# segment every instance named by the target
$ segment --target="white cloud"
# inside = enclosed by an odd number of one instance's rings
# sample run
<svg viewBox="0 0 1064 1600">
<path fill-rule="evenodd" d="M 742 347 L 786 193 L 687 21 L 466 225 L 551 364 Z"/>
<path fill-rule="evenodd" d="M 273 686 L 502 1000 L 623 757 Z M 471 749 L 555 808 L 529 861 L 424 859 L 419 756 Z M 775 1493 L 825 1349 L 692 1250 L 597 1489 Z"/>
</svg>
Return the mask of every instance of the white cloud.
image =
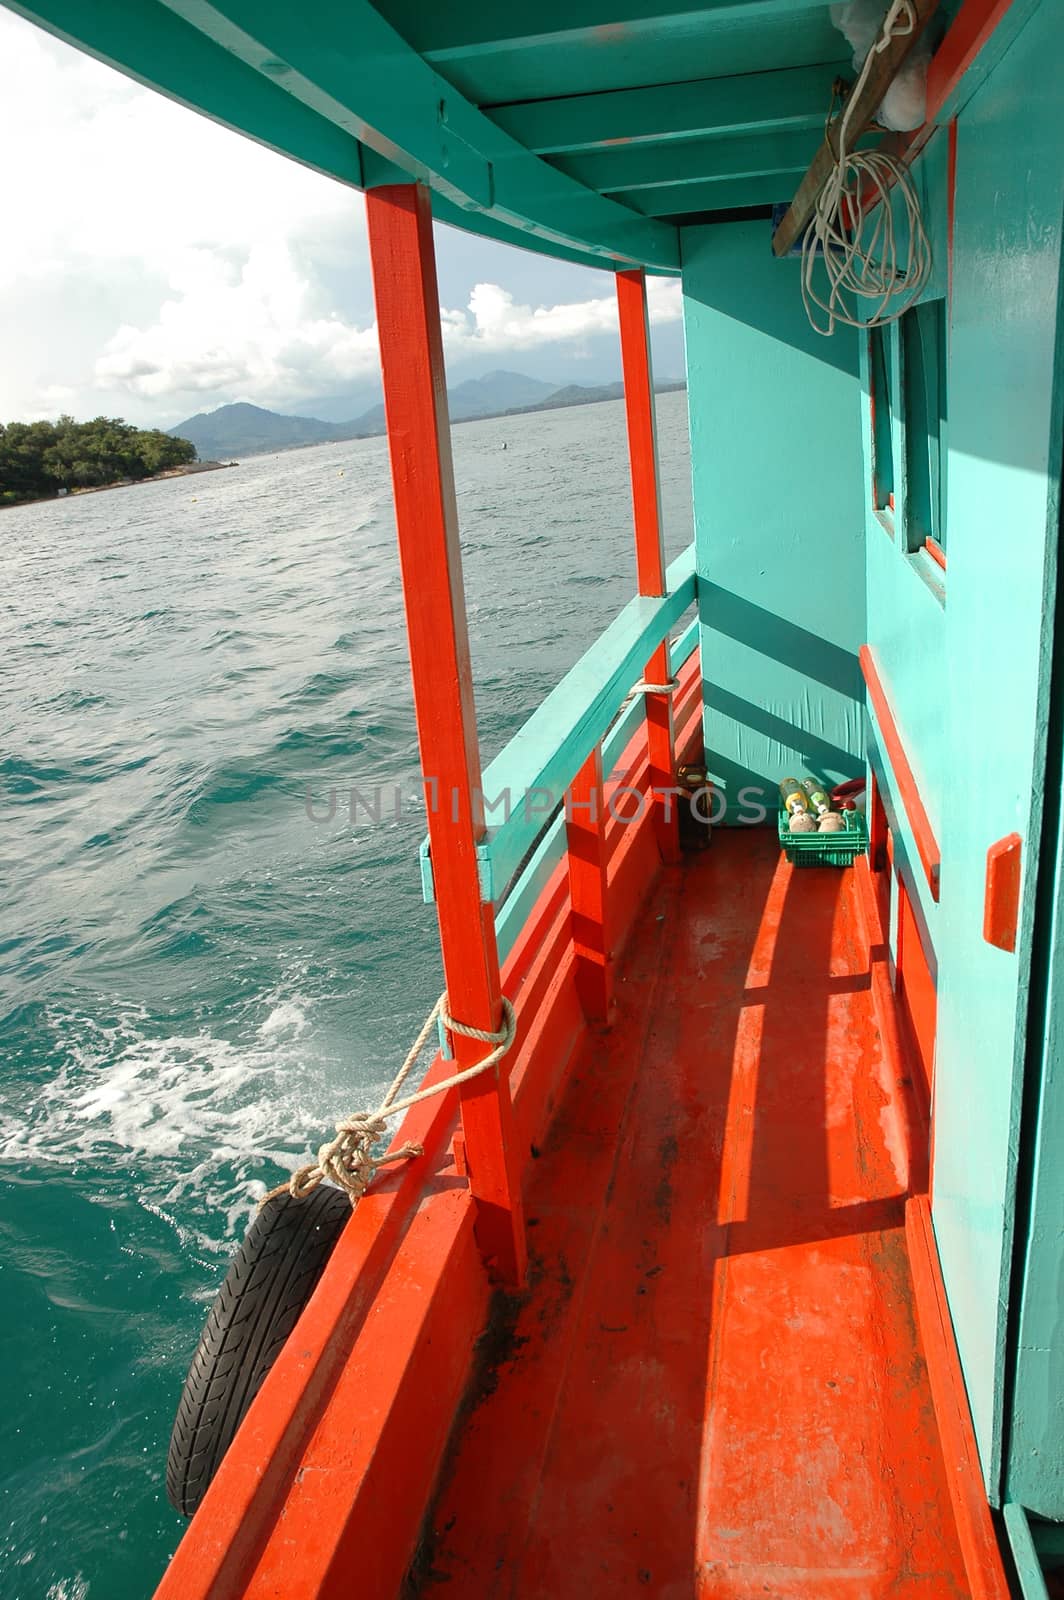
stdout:
<svg viewBox="0 0 1064 1600">
<path fill-rule="evenodd" d="M 443 311 L 445 337 L 448 347 L 456 352 L 486 351 L 520 351 L 562 341 L 582 340 L 599 333 L 610 332 L 617 327 L 616 299 L 612 294 L 572 303 L 535 307 L 515 304 L 512 295 L 497 284 L 479 283 L 472 289 L 467 312 Z M 679 280 L 650 279 L 647 287 L 651 318 L 658 323 L 677 321 L 683 313 Z"/>
<path fill-rule="evenodd" d="M 138 417 L 172 423 L 192 410 L 242 397 L 284 409 L 375 376 L 378 366 L 362 199 L 357 193 L 298 166 L 154 94 L 0 10 L 0 56 L 5 60 L 5 91 L 0 103 L 0 148 L 25 153 L 4 163 L 4 214 L 19 221 L 0 232 L 0 417 L 131 407 Z M 600 292 L 601 274 L 586 276 L 592 296 L 527 305 L 499 282 L 476 282 L 464 308 L 443 311 L 447 351 L 452 360 L 556 348 L 567 357 L 586 354 L 593 340 L 617 327 L 614 297 Z M 653 279 L 649 290 L 654 320 L 673 322 L 681 316 L 679 283 Z M 554 284 L 583 282 L 576 269 L 563 269 Z M 513 282 L 530 281 L 525 265 L 515 265 Z M 471 257 L 487 248 L 467 240 Z"/>
<path fill-rule="evenodd" d="M 98 386 L 156 399 L 179 393 L 290 402 L 376 372 L 378 359 L 375 327 L 360 328 L 316 309 L 317 291 L 308 277 L 299 271 L 290 248 L 280 240 L 253 243 L 240 267 L 206 250 L 185 250 L 170 276 L 172 295 L 162 304 L 155 322 L 145 327 L 122 325 L 94 364 Z"/>
<path fill-rule="evenodd" d="M 4 95 L 0 101 L 0 138 L 9 156 L 4 169 L 4 212 L 20 221 L 0 234 L 0 287 L 43 272 L 70 273 L 72 261 L 104 265 L 131 258 L 151 270 L 167 267 L 175 252 L 191 244 L 223 250 L 345 219 L 355 235 L 363 233 L 363 206 L 358 194 L 299 166 L 147 90 L 5 12 L 0 12 L 0 53 L 5 63 Z"/>
<path fill-rule="evenodd" d="M 98 384 L 146 397 L 199 393 L 289 403 L 374 374 L 378 362 L 376 325 L 357 326 L 335 315 L 316 315 L 312 283 L 299 272 L 286 246 L 276 242 L 254 246 L 240 271 L 207 251 L 186 251 L 171 274 L 172 297 L 162 305 L 157 322 L 147 327 L 122 326 L 95 364 Z M 451 359 L 525 351 L 559 343 L 571 344 L 617 328 L 616 302 L 612 296 L 550 306 L 520 305 L 498 284 L 477 283 L 465 310 L 442 310 L 445 347 Z M 675 281 L 653 280 L 649 293 L 655 322 L 676 321 L 681 315 L 680 287 Z"/>
<path fill-rule="evenodd" d="M 0 366 L 0 416 L 53 413 L 59 403 L 90 412 L 124 393 L 156 401 L 149 409 L 180 417 L 182 388 L 217 390 L 222 383 L 265 388 L 271 371 L 282 389 L 289 369 L 300 365 L 300 340 L 310 349 L 329 342 L 331 298 L 321 279 L 341 262 L 346 273 L 369 284 L 362 197 L 154 94 L 0 10 L 0 58 L 5 62 L 5 89 L 0 101 L 0 147 L 10 153 L 4 165 L 4 212 L 19 223 L 0 230 L 0 337 L 7 359 Z M 303 260 L 319 263 L 319 277 L 303 269 Z"/>
<path fill-rule="evenodd" d="M 474 286 L 466 312 L 445 312 L 445 337 L 451 347 L 458 349 L 472 347 L 491 351 L 528 349 L 559 340 L 581 339 L 616 327 L 616 304 L 611 296 L 599 297 L 576 303 L 536 307 L 515 304 L 511 294 L 497 284 L 479 283 Z"/>
</svg>

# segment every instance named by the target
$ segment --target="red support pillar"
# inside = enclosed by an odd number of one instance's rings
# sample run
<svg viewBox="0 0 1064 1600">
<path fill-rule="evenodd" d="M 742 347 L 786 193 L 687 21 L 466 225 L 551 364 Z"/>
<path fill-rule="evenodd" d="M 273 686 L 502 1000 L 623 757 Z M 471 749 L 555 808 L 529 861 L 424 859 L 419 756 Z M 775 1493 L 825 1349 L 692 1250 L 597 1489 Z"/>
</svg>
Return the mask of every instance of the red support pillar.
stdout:
<svg viewBox="0 0 1064 1600">
<path fill-rule="evenodd" d="M 607 864 L 605 834 L 606 823 L 601 750 L 597 745 L 575 778 L 566 797 L 565 810 L 573 943 L 576 957 L 576 986 L 585 1014 L 590 1021 L 601 1024 L 609 1023 L 613 991 L 613 970 L 607 916 Z"/>
<path fill-rule="evenodd" d="M 458 532 L 430 200 L 425 187 L 408 183 L 368 191 L 366 201 L 399 549 L 422 770 L 425 779 L 430 845 L 444 972 L 451 1016 L 476 1028 L 497 1031 L 503 1019 L 493 908 L 481 898 L 476 844 L 485 837 L 479 755 Z M 514 1144 L 507 1060 L 461 1088 L 462 1120 L 471 1189 L 477 1201 L 476 1240 L 494 1276 L 510 1286 L 523 1282 L 527 1260 L 519 1165 Z M 456 1034 L 454 1041 L 458 1069 L 475 1064 L 491 1047 Z"/>
<path fill-rule="evenodd" d="M 645 275 L 641 270 L 616 273 L 619 320 L 634 514 L 638 593 L 658 597 L 665 593 L 665 568 L 660 505 L 655 420 Z M 663 861 L 674 862 L 680 859 L 677 807 L 662 792 L 674 785 L 675 761 L 672 694 L 647 694 L 646 705 L 651 787 L 656 791 L 654 817 L 656 833 Z M 656 649 L 643 674 L 648 683 L 667 684 L 671 675 L 668 641 Z"/>
</svg>

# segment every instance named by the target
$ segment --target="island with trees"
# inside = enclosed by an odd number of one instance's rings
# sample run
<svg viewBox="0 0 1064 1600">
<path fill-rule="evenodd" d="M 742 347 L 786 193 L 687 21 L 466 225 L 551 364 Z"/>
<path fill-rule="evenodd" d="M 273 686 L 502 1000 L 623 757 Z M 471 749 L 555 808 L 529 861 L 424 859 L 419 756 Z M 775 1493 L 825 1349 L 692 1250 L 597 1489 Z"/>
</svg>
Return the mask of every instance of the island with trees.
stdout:
<svg viewBox="0 0 1064 1600">
<path fill-rule="evenodd" d="M 56 421 L 14 422 L 0 425 L 0 507 L 139 481 L 174 472 L 197 469 L 195 444 L 160 430 L 142 430 L 118 418 L 99 417 L 82 423 L 65 414 Z"/>
</svg>

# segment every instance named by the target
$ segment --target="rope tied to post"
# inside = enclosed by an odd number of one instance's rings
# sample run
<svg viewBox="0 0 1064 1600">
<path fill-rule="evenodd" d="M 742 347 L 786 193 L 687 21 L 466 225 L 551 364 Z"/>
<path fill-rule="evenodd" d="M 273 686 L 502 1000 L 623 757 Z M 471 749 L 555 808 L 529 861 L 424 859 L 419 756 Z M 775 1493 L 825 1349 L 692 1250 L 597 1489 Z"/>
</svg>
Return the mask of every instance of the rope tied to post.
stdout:
<svg viewBox="0 0 1064 1600">
<path fill-rule="evenodd" d="M 374 1147 L 387 1133 L 387 1119 L 487 1072 L 503 1058 L 512 1046 L 516 1031 L 516 1017 L 511 1001 L 502 996 L 503 1025 L 499 1031 L 482 1030 L 457 1021 L 448 1013 L 446 990 L 437 1000 L 376 1111 L 355 1113 L 335 1124 L 335 1137 L 320 1146 L 315 1161 L 297 1169 L 288 1180 L 264 1195 L 259 1208 L 286 1192 L 299 1201 L 306 1198 L 326 1179 L 346 1191 L 354 1208 L 381 1166 L 423 1154 L 423 1146 L 412 1142 L 380 1155 L 373 1155 Z M 495 1046 L 482 1060 L 437 1082 L 401 1097 L 400 1091 L 421 1056 L 438 1020 L 445 1031 Z"/>
<path fill-rule="evenodd" d="M 679 678 L 674 676 L 663 683 L 654 683 L 641 680 L 637 681 L 629 692 L 629 700 L 640 694 L 646 695 L 653 694 L 669 695 L 679 687 Z"/>
<path fill-rule="evenodd" d="M 679 688 L 679 678 L 674 676 L 669 678 L 663 683 L 658 684 L 640 680 L 635 683 L 624 698 L 621 707 L 622 712 L 639 696 L 657 695 L 670 696 Z"/>
</svg>

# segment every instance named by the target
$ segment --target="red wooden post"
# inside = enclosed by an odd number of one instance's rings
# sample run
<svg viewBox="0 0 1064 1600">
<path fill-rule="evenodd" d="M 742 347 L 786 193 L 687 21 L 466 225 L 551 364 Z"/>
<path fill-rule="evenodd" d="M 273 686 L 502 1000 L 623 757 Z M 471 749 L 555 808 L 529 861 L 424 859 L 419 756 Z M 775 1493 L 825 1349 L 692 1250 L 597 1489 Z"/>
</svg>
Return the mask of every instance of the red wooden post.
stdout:
<svg viewBox="0 0 1064 1600">
<path fill-rule="evenodd" d="M 408 183 L 368 191 L 366 201 L 399 549 L 422 770 L 425 778 L 431 856 L 444 969 L 451 1015 L 475 1028 L 499 1030 L 502 1019 L 500 976 L 492 907 L 482 901 L 476 847 L 485 834 L 479 755 L 458 532 L 430 200 L 425 187 Z M 494 1275 L 511 1286 L 523 1281 L 527 1259 L 518 1159 L 514 1144 L 507 1061 L 461 1088 L 462 1120 L 470 1182 L 477 1204 L 476 1240 Z M 490 1047 L 456 1034 L 454 1044 L 459 1069 L 482 1059 Z"/>
<path fill-rule="evenodd" d="M 665 567 L 660 505 L 655 420 L 645 276 L 641 270 L 616 273 L 619 320 L 634 513 L 638 593 L 657 597 L 665 593 Z M 675 752 L 671 694 L 647 694 L 646 707 L 651 786 L 655 792 L 654 824 L 663 861 L 674 862 L 680 858 L 677 806 L 662 793 L 675 784 Z M 646 682 L 666 685 L 671 675 L 668 641 L 657 648 L 644 670 Z"/>
<path fill-rule="evenodd" d="M 605 842 L 605 809 L 601 749 L 597 745 L 575 778 L 566 796 L 565 807 L 573 941 L 576 957 L 576 986 L 585 1014 L 591 1021 L 604 1024 L 609 1021 L 614 986 L 607 913 L 607 864 Z"/>
</svg>

